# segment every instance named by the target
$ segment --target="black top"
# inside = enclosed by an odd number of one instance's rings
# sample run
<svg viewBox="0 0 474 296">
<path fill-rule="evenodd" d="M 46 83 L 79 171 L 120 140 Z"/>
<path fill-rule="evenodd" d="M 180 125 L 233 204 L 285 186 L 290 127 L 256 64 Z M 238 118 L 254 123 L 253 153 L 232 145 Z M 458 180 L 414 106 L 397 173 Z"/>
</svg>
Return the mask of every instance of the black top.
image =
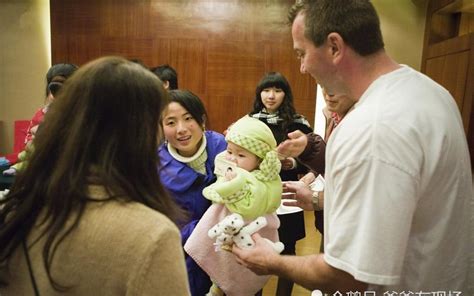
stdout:
<svg viewBox="0 0 474 296">
<path fill-rule="evenodd" d="M 0 166 L 0 190 L 8 189 L 13 184 L 15 177 L 10 175 L 9 176 L 3 175 L 3 171 L 11 167 L 9 166 L 11 165 L 7 165 L 5 166 Z"/>
</svg>

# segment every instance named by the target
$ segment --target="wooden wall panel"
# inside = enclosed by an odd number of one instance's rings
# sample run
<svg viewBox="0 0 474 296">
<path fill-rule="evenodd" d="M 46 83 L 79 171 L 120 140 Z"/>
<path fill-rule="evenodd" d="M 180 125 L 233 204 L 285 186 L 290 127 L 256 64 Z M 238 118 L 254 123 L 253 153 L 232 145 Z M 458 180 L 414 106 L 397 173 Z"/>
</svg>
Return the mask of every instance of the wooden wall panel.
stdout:
<svg viewBox="0 0 474 296">
<path fill-rule="evenodd" d="M 299 113 L 304 114 L 312 124 L 314 118 L 315 104 L 315 96 L 316 86 L 313 78 L 308 75 L 301 75 L 299 71 L 299 63 L 293 53 L 293 47 L 291 39 L 284 42 L 274 42 L 265 44 L 265 69 L 268 71 L 277 71 L 282 73 L 288 80 L 291 86 L 295 103 L 295 107 Z M 295 67 L 295 60 L 298 64 L 298 67 Z"/>
<path fill-rule="evenodd" d="M 471 159 L 471 168 L 474 169 L 474 95 L 473 87 L 474 83 L 474 32 L 470 31 L 470 14 L 467 2 L 451 0 L 430 0 L 428 4 L 422 64 L 421 70 L 443 86 L 453 95 L 460 110 L 469 147 Z M 452 5 L 456 5 L 466 3 L 466 11 L 462 10 L 454 9 Z M 469 22 L 467 26 L 465 22 Z"/>
<path fill-rule="evenodd" d="M 123 43 L 123 38 L 117 37 L 102 37 L 100 44 L 100 51 L 101 55 L 116 55 L 139 59 L 140 60 L 147 60 L 153 48 L 153 43 L 151 39 L 138 38 L 134 38 L 133 42 L 127 43 Z"/>
<path fill-rule="evenodd" d="M 293 89 L 296 109 L 311 121 L 314 117 L 315 95 L 316 83 L 310 76 L 299 74 L 299 62 L 295 57 L 292 47 L 290 28 L 286 23 L 286 13 L 295 0 L 277 0 L 273 1 L 255 0 L 172 0 L 51 0 L 52 52 L 53 63 L 68 61 L 80 65 L 95 58 L 106 55 L 119 55 L 129 58 L 140 59 L 148 67 L 168 63 L 178 71 L 180 88 L 188 89 L 195 93 L 203 100 L 209 113 L 208 128 L 223 131 L 229 124 L 250 111 L 254 98 L 255 86 L 266 71 L 279 71 L 287 77 Z"/>
<path fill-rule="evenodd" d="M 207 40 L 203 39 L 178 39 L 176 40 L 171 40 L 170 43 L 171 47 L 169 64 L 177 69 L 179 77 L 179 87 L 188 89 L 192 91 L 197 95 L 205 102 L 207 102 L 207 93 L 208 83 L 206 80 L 206 70 L 208 67 L 208 47 Z"/>
<path fill-rule="evenodd" d="M 453 96 L 462 114 L 463 112 L 463 106 L 465 98 L 466 80 L 469 62 L 469 51 L 464 51 L 464 52 L 442 56 L 427 60 L 426 65 L 426 74 L 442 85 L 447 89 L 448 89 Z M 465 126 L 466 132 L 467 130 L 467 126 Z"/>
</svg>

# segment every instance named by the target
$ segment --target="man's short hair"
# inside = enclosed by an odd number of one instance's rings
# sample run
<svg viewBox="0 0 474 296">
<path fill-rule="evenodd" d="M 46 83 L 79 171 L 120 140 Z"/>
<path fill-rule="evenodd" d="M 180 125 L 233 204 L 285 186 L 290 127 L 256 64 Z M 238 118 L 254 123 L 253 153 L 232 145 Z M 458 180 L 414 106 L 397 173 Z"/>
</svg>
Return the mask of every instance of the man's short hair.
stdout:
<svg viewBox="0 0 474 296">
<path fill-rule="evenodd" d="M 316 47 L 323 45 L 326 41 L 328 35 L 333 32 L 338 33 L 343 39 L 345 43 L 361 56 L 366 56 L 374 53 L 384 48 L 384 44 L 381 31 L 379 18 L 373 4 L 368 0 L 300 0 L 291 7 L 288 15 L 288 19 L 291 25 L 299 14 L 304 14 L 305 18 L 305 37 L 313 42 Z"/>
<path fill-rule="evenodd" d="M 151 69 L 152 72 L 159 77 L 162 82 L 168 81 L 169 85 L 169 90 L 173 90 L 178 89 L 178 78 L 176 70 L 167 64 L 163 64 L 163 65 L 158 66 Z"/>
</svg>

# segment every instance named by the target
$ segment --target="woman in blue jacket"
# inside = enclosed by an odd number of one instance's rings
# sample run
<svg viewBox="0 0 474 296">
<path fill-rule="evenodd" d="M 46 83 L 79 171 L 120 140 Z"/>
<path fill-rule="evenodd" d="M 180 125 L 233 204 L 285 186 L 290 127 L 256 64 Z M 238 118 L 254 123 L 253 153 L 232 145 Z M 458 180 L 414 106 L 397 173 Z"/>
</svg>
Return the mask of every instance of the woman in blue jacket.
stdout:
<svg viewBox="0 0 474 296">
<path fill-rule="evenodd" d="M 204 106 L 199 98 L 188 90 L 171 90 L 170 95 L 170 102 L 163 114 L 162 125 L 165 141 L 159 148 L 159 155 L 161 162 L 160 169 L 160 177 L 163 184 L 181 207 L 187 214 L 187 219 L 179 224 L 181 232 L 183 246 L 201 217 L 210 205 L 210 201 L 203 197 L 202 190 L 215 181 L 214 168 L 214 160 L 216 155 L 226 149 L 227 145 L 223 135 L 213 131 L 205 131 L 205 123 L 207 116 Z M 186 262 L 189 281 L 192 295 L 197 296 L 205 295 L 209 290 L 211 282 L 208 276 L 190 257 L 186 255 Z"/>
</svg>

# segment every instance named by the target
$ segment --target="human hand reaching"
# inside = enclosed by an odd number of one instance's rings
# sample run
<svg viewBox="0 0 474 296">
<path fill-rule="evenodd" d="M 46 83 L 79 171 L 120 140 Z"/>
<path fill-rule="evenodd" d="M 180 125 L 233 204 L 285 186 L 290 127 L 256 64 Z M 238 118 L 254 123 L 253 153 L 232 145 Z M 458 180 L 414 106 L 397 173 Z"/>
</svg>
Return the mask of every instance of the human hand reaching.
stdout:
<svg viewBox="0 0 474 296">
<path fill-rule="evenodd" d="M 288 139 L 284 141 L 278 145 L 277 150 L 278 154 L 287 157 L 298 157 L 305 149 L 307 145 L 308 141 L 307 136 L 301 131 L 297 130 L 288 134 Z"/>
<path fill-rule="evenodd" d="M 299 181 L 288 181 L 283 183 L 283 192 L 291 192 L 295 194 L 289 195 L 285 195 L 285 199 L 291 199 L 291 201 L 284 201 L 282 205 L 289 206 L 298 206 L 304 210 L 308 210 L 310 211 L 314 210 L 312 199 L 312 191 L 309 186 L 303 182 Z"/>
</svg>

